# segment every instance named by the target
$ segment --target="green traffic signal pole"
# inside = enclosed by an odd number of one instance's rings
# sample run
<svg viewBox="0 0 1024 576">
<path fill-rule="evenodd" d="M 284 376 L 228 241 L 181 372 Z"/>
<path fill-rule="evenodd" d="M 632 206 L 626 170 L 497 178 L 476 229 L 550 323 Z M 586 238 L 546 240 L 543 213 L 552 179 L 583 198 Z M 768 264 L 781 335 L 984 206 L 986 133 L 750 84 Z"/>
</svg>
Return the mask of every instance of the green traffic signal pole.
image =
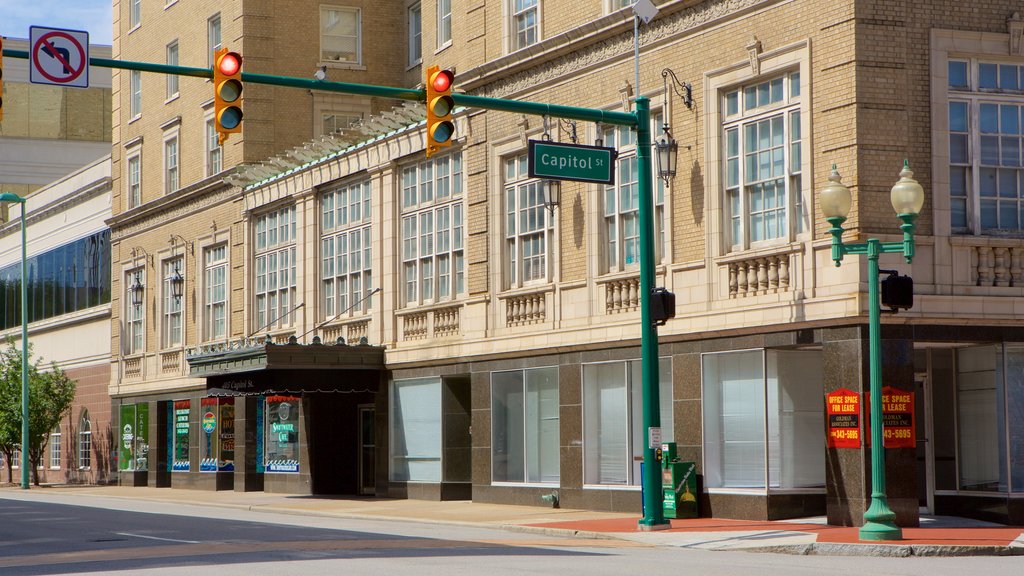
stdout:
<svg viewBox="0 0 1024 576">
<path fill-rule="evenodd" d="M 632 127 L 637 130 L 637 147 L 639 202 L 641 342 L 642 381 L 645 450 L 644 455 L 643 496 L 644 514 L 639 524 L 642 530 L 666 526 L 661 501 L 661 480 L 656 458 L 656 451 L 651 445 L 649 436 L 652 428 L 660 428 L 659 390 L 657 352 L 657 331 L 650 314 L 650 298 L 654 280 L 653 176 L 650 163 L 652 141 L 649 122 L 650 106 L 648 97 L 638 97 L 635 101 L 635 111 L 631 113 L 452 93 L 456 105 L 491 110 L 553 117 Z M 422 102 L 426 101 L 426 90 L 401 88 L 241 72 L 243 82 Z M 172 65 L 98 58 L 89 58 L 92 66 L 189 76 L 213 79 L 213 68 L 192 68 Z M 2 55 L 15 58 L 29 59 L 29 51 L 4 49 Z"/>
<path fill-rule="evenodd" d="M 27 279 L 27 253 L 26 212 L 26 199 L 13 193 L 5 192 L 0 194 L 0 203 L 21 203 L 21 214 L 20 218 L 21 230 L 21 325 L 22 356 L 21 377 L 21 406 L 22 416 L 21 439 L 21 489 L 29 489 L 29 454 L 30 440 L 29 417 L 28 354 Z"/>
</svg>

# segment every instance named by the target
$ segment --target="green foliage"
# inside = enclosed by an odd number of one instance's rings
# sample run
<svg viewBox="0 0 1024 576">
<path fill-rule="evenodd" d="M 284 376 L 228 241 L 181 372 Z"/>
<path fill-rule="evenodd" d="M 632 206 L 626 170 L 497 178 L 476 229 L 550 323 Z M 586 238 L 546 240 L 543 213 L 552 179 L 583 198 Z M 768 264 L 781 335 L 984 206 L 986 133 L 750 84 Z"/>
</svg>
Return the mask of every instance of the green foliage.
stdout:
<svg viewBox="0 0 1024 576">
<path fill-rule="evenodd" d="M 29 449 L 22 454 L 24 467 L 26 457 L 38 483 L 37 467 L 43 456 L 49 439 L 49 434 L 69 412 L 75 397 L 76 385 L 56 364 L 51 363 L 49 367 L 41 366 L 42 360 L 38 358 L 33 364 L 30 345 L 28 370 L 29 392 Z M 21 399 L 22 383 L 22 354 L 19 346 L 9 339 L 6 349 L 0 350 L 0 450 L 4 453 L 8 466 L 9 479 L 11 457 L 14 451 L 21 443 L 22 411 Z"/>
</svg>

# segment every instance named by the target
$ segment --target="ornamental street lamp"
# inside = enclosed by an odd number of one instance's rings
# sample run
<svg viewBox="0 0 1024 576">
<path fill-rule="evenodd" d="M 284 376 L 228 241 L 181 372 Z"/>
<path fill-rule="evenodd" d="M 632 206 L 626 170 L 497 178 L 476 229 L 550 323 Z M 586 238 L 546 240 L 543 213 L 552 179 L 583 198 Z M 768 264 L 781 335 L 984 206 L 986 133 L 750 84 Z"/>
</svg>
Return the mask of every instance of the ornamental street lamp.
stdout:
<svg viewBox="0 0 1024 576">
<path fill-rule="evenodd" d="M 26 230 L 26 199 L 10 192 L 0 193 L 0 202 L 21 204 L 20 224 L 21 228 L 21 314 L 22 332 L 21 336 L 22 350 L 21 400 L 22 418 L 21 443 L 21 489 L 29 489 L 29 470 L 30 466 L 28 462 L 29 450 L 29 398 L 28 375 L 28 340 L 27 291 L 27 253 Z"/>
<path fill-rule="evenodd" d="M 904 161 L 899 181 L 892 188 L 890 197 L 892 205 L 899 219 L 903 222 L 900 227 L 904 235 L 903 242 L 882 242 L 877 239 L 869 239 L 864 243 L 844 244 L 842 223 L 846 220 L 851 204 L 851 191 L 841 183 L 841 178 L 834 165 L 827 184 L 821 192 L 819 200 L 823 214 L 832 226 L 829 231 L 832 236 L 832 258 L 838 268 L 845 254 L 864 255 L 868 257 L 869 358 L 870 370 L 870 403 L 874 408 L 870 419 L 872 488 L 871 503 L 864 515 L 864 522 L 859 533 L 860 540 L 902 540 L 902 531 L 894 522 L 896 515 L 888 506 L 885 488 L 885 465 L 883 439 L 881 350 L 880 339 L 879 260 L 880 253 L 899 253 L 904 255 L 907 263 L 911 263 L 915 249 L 914 240 L 915 222 L 924 203 L 924 192 L 909 169 L 908 162 Z"/>
</svg>

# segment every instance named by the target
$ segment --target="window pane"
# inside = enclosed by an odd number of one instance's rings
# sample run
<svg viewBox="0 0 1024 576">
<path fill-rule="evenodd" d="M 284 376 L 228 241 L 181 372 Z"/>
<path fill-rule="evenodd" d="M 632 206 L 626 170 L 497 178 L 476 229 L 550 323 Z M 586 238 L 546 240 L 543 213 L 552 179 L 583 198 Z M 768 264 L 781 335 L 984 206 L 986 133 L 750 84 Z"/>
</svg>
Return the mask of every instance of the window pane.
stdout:
<svg viewBox="0 0 1024 576">
<path fill-rule="evenodd" d="M 968 86 L 967 71 L 967 63 L 959 61 L 949 61 L 948 66 L 949 86 L 956 88 L 965 88 Z"/>
<path fill-rule="evenodd" d="M 705 475 L 708 487 L 763 488 L 765 481 L 765 443 L 764 439 L 765 419 L 765 386 L 761 350 L 723 354 L 711 354 L 703 356 L 703 372 Z"/>
<path fill-rule="evenodd" d="M 1017 74 L 1018 70 L 1016 66 L 1008 65 L 999 65 L 999 87 L 1004 90 L 1018 90 L 1018 79 Z"/>
<path fill-rule="evenodd" d="M 998 133 L 998 106 L 994 104 L 980 104 L 980 126 L 982 133 Z"/>
<path fill-rule="evenodd" d="M 958 132 L 967 132 L 967 102 L 950 101 L 949 106 L 949 116 L 950 130 Z"/>
<path fill-rule="evenodd" d="M 997 66 L 994 64 L 985 64 L 983 63 L 979 65 L 979 87 L 982 89 L 993 89 L 997 88 Z"/>
<path fill-rule="evenodd" d="M 392 480 L 437 482 L 441 480 L 441 379 L 425 378 L 395 381 L 392 386 L 391 475 Z"/>
</svg>

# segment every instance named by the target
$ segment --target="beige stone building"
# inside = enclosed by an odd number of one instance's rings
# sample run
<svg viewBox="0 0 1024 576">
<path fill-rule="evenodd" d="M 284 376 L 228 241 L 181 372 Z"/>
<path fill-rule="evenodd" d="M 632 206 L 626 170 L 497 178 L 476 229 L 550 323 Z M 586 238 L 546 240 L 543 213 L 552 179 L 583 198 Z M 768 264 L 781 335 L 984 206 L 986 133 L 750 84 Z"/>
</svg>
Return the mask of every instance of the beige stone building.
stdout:
<svg viewBox="0 0 1024 576">
<path fill-rule="evenodd" d="M 408 2 L 390 9 L 350 6 L 366 75 L 328 60 L 335 6 L 309 4 L 310 39 L 320 18 L 319 52 L 291 70 L 260 59 L 246 70 L 299 75 L 324 64 L 331 79 L 410 86 L 421 82 L 421 66 L 435 64 L 456 70 L 456 89 L 478 95 L 629 112 L 637 95 L 651 98 L 656 134 L 668 130 L 677 144 L 677 171 L 655 185 L 656 284 L 677 294 L 675 316 L 659 329 L 661 432 L 698 471 L 701 515 L 772 519 L 827 512 L 831 522 L 859 524 L 870 497 L 868 449 L 831 447 L 825 394 L 848 390 L 859 399 L 868 382 L 867 267 L 858 255 L 833 266 L 830 235 L 817 197 L 834 165 L 854 194 L 845 241 L 903 239 L 887 198 L 905 159 L 926 192 L 913 263 L 884 254 L 880 265 L 915 278 L 914 308 L 883 317 L 884 384 L 914 396 L 903 412 L 906 447 L 886 450 L 889 501 L 901 525 L 916 525 L 920 510 L 1020 522 L 1024 472 L 1021 293 L 1021 111 L 1024 107 L 1024 26 L 1012 1 L 978 3 L 784 0 L 668 0 L 641 30 L 637 78 L 632 13 L 625 2 Z M 126 466 L 121 480 L 161 485 L 444 498 L 543 505 L 554 492 L 564 507 L 639 511 L 643 429 L 640 394 L 637 138 L 629 129 L 466 108 L 457 113 L 454 145 L 426 158 L 423 126 L 415 109 L 369 105 L 358 126 L 318 140 L 315 97 L 294 89 L 275 100 L 249 85 L 243 134 L 228 141 L 221 173 L 188 177 L 172 192 L 144 161 L 138 208 L 116 201 L 112 397 L 123 415 L 149 411 L 149 468 Z M 544 139 L 616 148 L 615 180 L 611 185 L 562 182 L 557 204 L 544 204 L 551 182 L 528 177 L 527 142 Z M 114 157 L 136 146 L 162 145 L 203 119 L 201 94 L 188 103 L 182 78 L 181 114 L 134 120 L 116 111 Z M 243 2 L 232 33 L 250 63 L 247 45 L 285 24 Z M 126 60 L 146 43 L 123 24 L 114 50 Z M 391 12 L 390 43 L 372 32 L 370 13 Z M 384 46 L 404 48 L 371 67 L 370 53 Z M 288 122 L 261 113 L 288 105 Z M 854 432 L 867 434 L 864 400 Z M 129 171 L 114 197 L 135 187 Z"/>
</svg>

